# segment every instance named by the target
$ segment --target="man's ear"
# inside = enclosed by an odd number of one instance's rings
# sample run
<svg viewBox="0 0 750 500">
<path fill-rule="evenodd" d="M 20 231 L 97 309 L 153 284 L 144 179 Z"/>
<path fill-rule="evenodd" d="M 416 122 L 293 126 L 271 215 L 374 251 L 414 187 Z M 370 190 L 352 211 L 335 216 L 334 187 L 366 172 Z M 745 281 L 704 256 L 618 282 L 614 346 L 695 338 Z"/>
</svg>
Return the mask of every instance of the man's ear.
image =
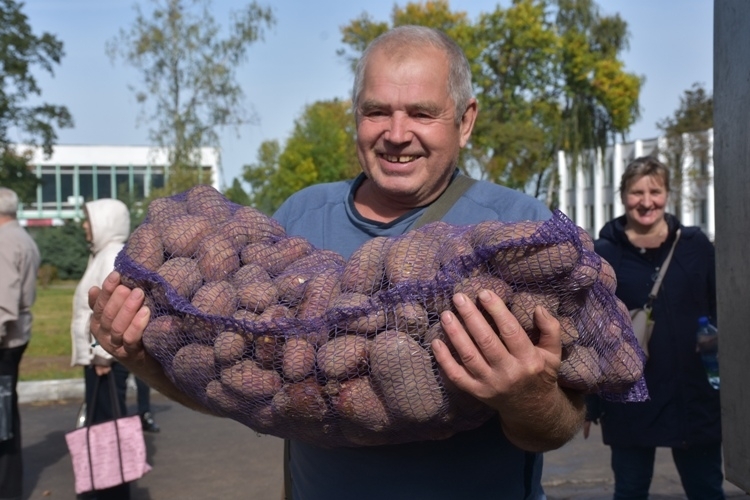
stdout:
<svg viewBox="0 0 750 500">
<path fill-rule="evenodd" d="M 466 146 L 473 130 L 478 111 L 478 104 L 475 98 L 472 98 L 469 103 L 461 118 L 461 121 L 459 125 L 460 131 L 460 147 L 462 148 Z"/>
</svg>

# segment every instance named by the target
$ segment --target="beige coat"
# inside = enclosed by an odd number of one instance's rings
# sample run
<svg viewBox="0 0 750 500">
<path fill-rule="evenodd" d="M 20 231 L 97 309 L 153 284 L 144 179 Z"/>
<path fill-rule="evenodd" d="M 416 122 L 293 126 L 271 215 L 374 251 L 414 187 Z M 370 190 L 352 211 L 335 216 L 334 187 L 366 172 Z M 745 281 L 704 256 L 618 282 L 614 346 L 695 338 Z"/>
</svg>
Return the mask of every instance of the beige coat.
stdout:
<svg viewBox="0 0 750 500">
<path fill-rule="evenodd" d="M 36 299 L 36 281 L 38 269 L 40 265 L 40 254 L 35 242 L 18 221 L 14 219 L 0 225 L 0 348 L 14 348 L 28 343 L 31 333 L 32 314 L 30 309 Z"/>
</svg>

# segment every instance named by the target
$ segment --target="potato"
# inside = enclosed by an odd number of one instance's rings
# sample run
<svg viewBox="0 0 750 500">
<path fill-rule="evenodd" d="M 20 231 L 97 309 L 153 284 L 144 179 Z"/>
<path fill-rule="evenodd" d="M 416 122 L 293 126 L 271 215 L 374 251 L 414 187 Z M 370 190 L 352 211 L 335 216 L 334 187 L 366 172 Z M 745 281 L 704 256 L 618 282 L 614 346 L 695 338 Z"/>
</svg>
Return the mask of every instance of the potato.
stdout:
<svg viewBox="0 0 750 500">
<path fill-rule="evenodd" d="M 493 220 L 487 220 L 473 226 L 467 231 L 467 236 L 472 247 L 489 248 L 497 247 L 515 239 L 530 237 L 536 232 L 541 224 L 537 222 L 527 221 L 516 223 L 510 223 Z"/>
<path fill-rule="evenodd" d="M 578 316 L 585 303 L 588 293 L 588 288 L 583 290 L 575 291 L 561 291 L 559 297 L 558 316 L 570 316 L 574 317 Z"/>
<path fill-rule="evenodd" d="M 317 366 L 328 380 L 341 380 L 354 377 L 367 371 L 369 358 L 368 351 L 371 342 L 364 337 L 352 335 L 343 335 L 331 339 L 319 348 L 316 356 Z"/>
<path fill-rule="evenodd" d="M 185 257 L 176 257 L 166 261 L 157 271 L 176 292 L 183 297 L 190 299 L 197 290 L 203 284 L 203 278 L 198 268 L 197 263 L 193 259 Z"/>
<path fill-rule="evenodd" d="M 338 391 L 331 398 L 333 408 L 339 415 L 357 425 L 371 431 L 380 432 L 388 428 L 392 423 L 391 416 L 381 398 L 376 392 L 369 377 L 360 377 L 341 382 Z"/>
<path fill-rule="evenodd" d="M 172 362 L 172 370 L 175 384 L 189 394 L 194 394 L 198 388 L 202 393 L 210 381 L 215 379 L 217 374 L 215 364 L 214 351 L 212 347 L 193 343 L 183 347 L 176 353 Z"/>
<path fill-rule="evenodd" d="M 456 266 L 457 270 L 474 274 L 479 274 L 479 269 L 478 267 L 479 261 L 474 254 L 474 250 L 469 237 L 469 231 L 457 234 L 452 234 L 442 240 L 438 254 L 438 261 L 441 267 L 448 265 Z"/>
<path fill-rule="evenodd" d="M 197 185 L 186 192 L 186 203 L 188 214 L 203 215 L 217 222 L 223 221 L 229 218 L 231 214 L 231 209 L 230 202 L 217 190 L 211 186 L 207 185 Z"/>
<path fill-rule="evenodd" d="M 231 331 L 224 331 L 217 336 L 214 342 L 214 353 L 216 362 L 223 366 L 234 364 L 242 358 L 246 350 L 247 344 L 245 336 L 239 333 Z"/>
<path fill-rule="evenodd" d="M 588 252 L 584 252 L 581 257 L 567 276 L 562 281 L 562 287 L 566 290 L 584 290 L 592 287 L 599 277 L 599 270 L 601 267 L 602 258 L 594 253 Z"/>
<path fill-rule="evenodd" d="M 425 334 L 429 326 L 429 322 L 428 313 L 422 305 L 413 301 L 407 302 L 398 302 L 391 308 L 387 308 L 387 328 L 393 330 L 397 330 L 408 334 L 414 338 L 418 338 Z"/>
<path fill-rule="evenodd" d="M 478 293 L 482 290 L 490 290 L 496 294 L 507 304 L 512 294 L 512 288 L 501 278 L 488 274 L 482 274 L 465 278 L 454 287 L 454 293 L 462 293 L 468 296 L 469 300 L 477 302 Z"/>
<path fill-rule="evenodd" d="M 288 266 L 292 263 L 303 257 L 313 250 L 312 245 L 305 239 L 301 237 L 286 237 L 273 244 L 265 243 L 251 243 L 242 250 L 241 255 L 242 262 L 246 264 L 251 262 L 259 265 L 265 269 L 271 277 L 277 276 Z"/>
<path fill-rule="evenodd" d="M 240 260 L 239 255 L 233 246 L 232 242 L 219 233 L 213 233 L 208 235 L 199 243 L 197 253 L 197 263 L 202 275 L 206 281 L 215 281 L 232 279 L 230 278 L 240 266 Z"/>
<path fill-rule="evenodd" d="M 156 225 L 148 223 L 142 223 L 132 233 L 125 247 L 125 253 L 129 257 L 137 264 L 150 271 L 157 271 L 164 261 L 164 250 L 161 238 L 160 231 Z"/>
<path fill-rule="evenodd" d="M 370 297 L 364 294 L 355 292 L 346 292 L 336 297 L 331 303 L 329 308 L 329 312 L 335 315 L 338 320 L 337 325 L 347 331 L 362 334 L 367 334 L 374 333 L 386 326 L 386 313 L 384 309 L 376 305 L 372 302 Z"/>
<path fill-rule="evenodd" d="M 191 302 L 197 309 L 206 314 L 217 316 L 232 316 L 237 309 L 237 296 L 235 288 L 227 281 L 212 281 L 201 286 L 196 292 Z"/>
<path fill-rule="evenodd" d="M 398 416 L 410 422 L 426 422 L 436 417 L 440 412 L 442 405 L 442 396 L 439 381 L 432 367 L 432 357 L 419 343 L 403 332 L 389 330 L 377 335 L 374 340 L 370 352 L 371 376 L 376 387 L 383 396 L 387 407 Z"/>
<path fill-rule="evenodd" d="M 207 217 L 200 215 L 179 215 L 171 218 L 166 221 L 162 228 L 161 237 L 165 253 L 170 257 L 191 257 L 195 255 L 199 248 L 201 240 L 207 235 L 213 232 L 213 228 L 211 220 Z"/>
<path fill-rule="evenodd" d="M 272 397 L 281 389 L 282 383 L 281 376 L 275 371 L 261 368 L 255 361 L 248 359 L 239 362 L 221 371 L 220 379 L 222 384 L 233 392 L 252 401 L 264 399 Z"/>
<path fill-rule="evenodd" d="M 289 305 L 297 305 L 302 299 L 307 282 L 315 276 L 324 270 L 331 269 L 342 269 L 346 262 L 340 254 L 327 250 L 313 250 L 310 254 L 292 263 L 279 275 L 273 280 L 278 290 L 279 300 L 283 303 Z"/>
<path fill-rule="evenodd" d="M 385 250 L 385 274 L 390 284 L 395 285 L 408 281 L 415 280 L 426 281 L 434 279 L 440 266 L 437 256 L 440 249 L 440 241 L 432 238 L 427 234 L 419 231 L 411 231 L 390 241 Z"/>
<path fill-rule="evenodd" d="M 260 314 L 255 312 L 244 309 L 239 309 L 233 314 L 233 318 L 241 322 L 254 322 L 260 320 Z M 253 340 L 250 337 L 249 340 Z"/>
<path fill-rule="evenodd" d="M 271 403 L 274 414 L 286 417 L 308 421 L 314 421 L 319 422 L 323 420 L 329 412 L 322 388 L 314 379 L 307 379 L 300 382 L 284 385 L 280 391 L 274 395 Z"/>
<path fill-rule="evenodd" d="M 624 391 L 632 384 L 638 381 L 643 376 L 643 363 L 639 355 L 631 345 L 624 341 L 619 344 L 617 349 L 608 352 L 603 356 L 605 364 L 602 369 L 603 371 L 603 377 L 602 384 L 606 384 L 608 389 L 612 389 L 612 386 L 621 386 Z"/>
<path fill-rule="evenodd" d="M 340 293 L 340 282 L 341 270 L 336 268 L 324 270 L 315 276 L 307 282 L 302 299 L 297 309 L 297 318 L 305 320 L 316 318 L 323 316 L 331 303 Z"/>
<path fill-rule="evenodd" d="M 224 417 L 237 418 L 243 415 L 243 407 L 242 402 L 239 397 L 223 386 L 219 380 L 213 380 L 206 386 L 206 405 L 215 415 Z"/>
<path fill-rule="evenodd" d="M 283 227 L 275 220 L 267 216 L 258 210 L 254 208 L 246 206 L 238 207 L 231 220 L 240 222 L 243 226 L 248 228 L 248 243 L 265 242 L 271 242 L 282 238 L 286 235 Z"/>
<path fill-rule="evenodd" d="M 185 335 L 182 331 L 182 320 L 175 316 L 169 315 L 153 317 L 147 325 L 143 333 L 142 340 L 144 347 L 149 354 L 163 364 L 175 354 L 186 341 Z"/>
<path fill-rule="evenodd" d="M 179 215 L 187 215 L 187 208 L 185 203 L 171 198 L 166 197 L 154 199 L 149 203 L 147 211 L 147 222 L 153 224 L 158 227 L 163 227 L 165 222 L 170 218 Z"/>
<path fill-rule="evenodd" d="M 234 274 L 231 281 L 237 290 L 239 306 L 255 312 L 260 312 L 278 301 L 278 290 L 268 274 L 262 267 L 256 264 L 249 264 L 239 268 Z"/>
<path fill-rule="evenodd" d="M 278 304 L 267 307 L 259 316 L 258 319 L 261 322 L 269 323 L 273 323 L 279 320 L 290 319 L 294 318 L 294 312 L 290 309 L 283 305 Z"/>
<path fill-rule="evenodd" d="M 315 345 L 303 338 L 296 337 L 288 338 L 283 347 L 282 362 L 282 373 L 286 379 L 295 382 L 301 381 L 313 373 L 315 367 L 316 353 Z"/>
<path fill-rule="evenodd" d="M 510 310 L 514 315 L 526 332 L 531 332 L 536 330 L 534 319 L 534 311 L 537 305 L 545 307 L 550 314 L 554 315 L 558 308 L 559 300 L 556 295 L 524 291 L 517 291 L 511 298 L 511 303 Z"/>
<path fill-rule="evenodd" d="M 558 318 L 560 324 L 561 330 L 561 340 L 563 347 L 567 347 L 577 342 L 579 338 L 579 334 L 574 322 L 573 319 L 567 316 L 563 316 Z"/>
<path fill-rule="evenodd" d="M 563 349 L 563 357 L 559 372 L 558 385 L 580 391 L 592 392 L 597 388 L 599 381 L 602 376 L 598 354 L 594 349 L 575 344 Z"/>
<path fill-rule="evenodd" d="M 262 335 L 264 334 L 255 336 L 254 345 L 254 358 L 262 368 L 270 370 L 276 369 L 278 359 L 281 354 L 281 349 L 283 345 L 280 339 L 272 335 Z"/>
<path fill-rule="evenodd" d="M 579 258 L 579 252 L 571 242 L 565 241 L 555 245 L 537 246 L 525 246 L 498 252 L 495 257 L 495 264 L 499 275 L 507 280 L 519 283 L 533 283 L 544 282 L 571 271 Z"/>
<path fill-rule="evenodd" d="M 385 271 L 384 264 L 384 247 L 389 239 L 385 237 L 376 237 L 364 243 L 353 252 L 346 264 L 341 279 L 341 291 L 346 292 L 355 292 L 370 295 L 381 289 Z"/>
<path fill-rule="evenodd" d="M 590 234 L 584 229 L 579 226 L 577 226 L 578 233 L 581 244 L 583 249 L 589 252 L 595 252 L 594 242 Z"/>
<path fill-rule="evenodd" d="M 605 288 L 613 294 L 616 292 L 617 286 L 617 279 L 616 274 L 614 270 L 610 264 L 605 260 L 601 258 L 601 265 L 599 273 L 599 280 Z"/>
</svg>

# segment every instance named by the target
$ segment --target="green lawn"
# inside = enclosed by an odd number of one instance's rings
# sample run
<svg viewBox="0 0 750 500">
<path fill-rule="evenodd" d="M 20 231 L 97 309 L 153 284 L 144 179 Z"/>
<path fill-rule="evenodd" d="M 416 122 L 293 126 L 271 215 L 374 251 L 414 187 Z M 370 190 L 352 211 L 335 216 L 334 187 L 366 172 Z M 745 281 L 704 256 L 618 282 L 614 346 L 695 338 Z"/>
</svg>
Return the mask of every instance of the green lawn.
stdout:
<svg viewBox="0 0 750 500">
<path fill-rule="evenodd" d="M 33 318 L 31 340 L 22 360 L 19 376 L 20 380 L 40 380 L 81 377 L 82 373 L 82 367 L 70 367 L 71 345 L 70 327 L 72 314 L 72 300 L 77 281 L 57 281 L 45 288 L 37 287 L 37 300 L 32 308 Z"/>
</svg>

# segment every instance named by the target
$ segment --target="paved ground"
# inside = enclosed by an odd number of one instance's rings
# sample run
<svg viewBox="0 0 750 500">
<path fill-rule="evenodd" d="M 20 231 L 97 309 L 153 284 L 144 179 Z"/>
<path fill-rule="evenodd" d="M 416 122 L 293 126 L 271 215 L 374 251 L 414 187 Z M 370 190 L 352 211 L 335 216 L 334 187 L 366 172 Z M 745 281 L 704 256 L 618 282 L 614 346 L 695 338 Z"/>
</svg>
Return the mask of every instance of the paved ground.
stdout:
<svg viewBox="0 0 750 500">
<path fill-rule="evenodd" d="M 158 434 L 146 434 L 149 462 L 153 467 L 152 471 L 134 484 L 132 500 L 191 500 L 224 499 L 279 500 L 282 481 L 281 463 L 282 449 L 280 438 L 258 436 L 251 430 L 233 421 L 203 415 L 186 409 L 154 392 L 151 403 L 162 432 Z M 64 399 L 57 401 L 25 402 L 21 406 L 25 460 L 25 499 L 36 500 L 56 499 L 63 500 L 74 499 L 72 469 L 64 438 L 65 433 L 72 430 L 81 399 Z M 546 454 L 543 481 L 549 500 L 602 500 L 612 498 L 612 482 L 608 450 L 601 442 L 597 426 L 587 441 L 580 435 L 562 449 Z M 653 500 L 684 499 L 677 475 L 667 450 L 660 450 L 651 496 Z M 729 498 L 746 497 L 742 491 L 727 482 L 725 486 Z M 131 397 L 131 410 L 136 406 Z"/>
</svg>

